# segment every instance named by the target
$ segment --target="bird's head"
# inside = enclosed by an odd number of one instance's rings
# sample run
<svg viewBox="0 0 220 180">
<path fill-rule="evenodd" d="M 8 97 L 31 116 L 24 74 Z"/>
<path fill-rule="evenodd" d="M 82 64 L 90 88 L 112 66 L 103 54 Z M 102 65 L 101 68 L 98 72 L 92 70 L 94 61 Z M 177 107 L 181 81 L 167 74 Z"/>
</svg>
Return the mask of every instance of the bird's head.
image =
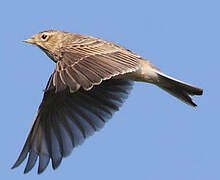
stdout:
<svg viewBox="0 0 220 180">
<path fill-rule="evenodd" d="M 59 47 L 62 43 L 62 42 L 65 38 L 64 39 L 66 32 L 60 31 L 50 30 L 48 31 L 44 31 L 34 35 L 30 38 L 25 40 L 23 40 L 23 42 L 30 43 L 36 45 L 42 49 L 45 50 L 53 51 L 54 49 L 59 48 Z"/>
</svg>

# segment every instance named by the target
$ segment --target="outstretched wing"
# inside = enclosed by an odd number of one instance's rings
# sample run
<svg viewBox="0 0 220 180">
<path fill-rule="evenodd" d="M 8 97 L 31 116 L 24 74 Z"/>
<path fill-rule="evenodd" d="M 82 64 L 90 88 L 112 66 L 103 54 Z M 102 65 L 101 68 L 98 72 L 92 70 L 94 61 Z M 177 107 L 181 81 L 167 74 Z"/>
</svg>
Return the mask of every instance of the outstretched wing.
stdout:
<svg viewBox="0 0 220 180">
<path fill-rule="evenodd" d="M 78 91 L 74 93 L 71 93 L 68 88 L 59 92 L 55 92 L 56 87 L 50 82 L 53 76 L 50 77 L 47 87 L 48 91 L 45 92 L 43 99 L 38 111 L 33 125 L 20 155 L 13 167 L 14 168 L 18 166 L 28 157 L 27 163 L 24 172 L 25 173 L 29 172 L 34 166 L 39 157 L 38 173 L 44 172 L 51 158 L 53 169 L 57 168 L 61 162 L 63 157 L 65 157 L 70 154 L 74 147 L 82 143 L 86 137 L 90 136 L 96 131 L 102 128 L 107 120 L 112 117 L 112 114 L 117 111 L 127 97 L 132 87 L 132 82 L 125 79 L 112 79 L 105 81 L 98 86 L 94 86 L 90 91 L 86 91 L 82 88 Z"/>
<path fill-rule="evenodd" d="M 82 37 L 78 37 L 77 41 L 71 41 L 71 43 L 65 45 L 65 48 L 61 48 L 56 66 L 51 82 L 56 88 L 56 92 L 62 91 L 68 86 L 71 92 L 75 92 L 81 87 L 85 90 L 90 90 L 94 85 L 98 85 L 104 80 L 110 79 L 112 77 L 123 74 L 135 71 L 140 67 L 140 63 L 139 59 L 142 58 L 126 49 L 112 43 L 96 38 L 88 36 L 84 36 Z"/>
</svg>

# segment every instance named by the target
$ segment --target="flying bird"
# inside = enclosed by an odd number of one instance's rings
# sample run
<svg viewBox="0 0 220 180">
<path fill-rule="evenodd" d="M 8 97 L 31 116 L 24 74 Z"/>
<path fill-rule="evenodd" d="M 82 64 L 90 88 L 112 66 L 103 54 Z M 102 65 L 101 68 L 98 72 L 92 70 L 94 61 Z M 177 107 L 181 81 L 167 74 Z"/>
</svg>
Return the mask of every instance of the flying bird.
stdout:
<svg viewBox="0 0 220 180">
<path fill-rule="evenodd" d="M 54 30 L 50 30 L 39 33 L 24 41 L 24 42 L 33 44 L 37 46 L 47 54 L 56 64 L 55 70 L 50 77 L 44 91 L 43 99 L 40 105 L 28 136 L 20 155 L 12 168 L 17 167 L 28 157 L 24 173 L 28 172 L 33 168 L 39 158 L 38 173 L 42 173 L 46 168 L 51 159 L 53 169 L 55 169 L 60 165 L 62 158 L 68 156 L 75 147 L 83 142 L 85 138 L 91 135 L 96 131 L 102 128 L 107 120 L 111 118 L 114 112 L 119 110 L 119 108 L 127 98 L 130 91 L 132 89 L 133 81 L 138 81 L 151 83 L 157 86 L 191 106 L 195 107 L 196 105 L 192 100 L 190 96 L 195 95 L 202 95 L 203 91 L 202 89 L 183 82 L 166 75 L 147 60 L 133 52 L 123 47 L 113 43 L 96 37 Z"/>
</svg>

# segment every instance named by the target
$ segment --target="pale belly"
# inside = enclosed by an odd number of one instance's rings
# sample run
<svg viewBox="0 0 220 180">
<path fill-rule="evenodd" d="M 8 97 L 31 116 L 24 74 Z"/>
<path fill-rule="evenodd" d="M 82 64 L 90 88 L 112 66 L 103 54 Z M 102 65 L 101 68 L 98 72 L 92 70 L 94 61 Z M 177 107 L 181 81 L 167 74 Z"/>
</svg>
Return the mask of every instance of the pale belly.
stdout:
<svg viewBox="0 0 220 180">
<path fill-rule="evenodd" d="M 156 70 L 158 71 L 158 69 L 148 61 L 143 59 L 143 61 L 141 58 L 141 64 L 140 68 L 136 71 L 129 73 L 125 73 L 127 74 L 117 76 L 117 78 L 125 78 L 135 81 L 139 81 L 151 83 L 156 83 L 158 80 L 158 75 L 153 71 Z"/>
</svg>

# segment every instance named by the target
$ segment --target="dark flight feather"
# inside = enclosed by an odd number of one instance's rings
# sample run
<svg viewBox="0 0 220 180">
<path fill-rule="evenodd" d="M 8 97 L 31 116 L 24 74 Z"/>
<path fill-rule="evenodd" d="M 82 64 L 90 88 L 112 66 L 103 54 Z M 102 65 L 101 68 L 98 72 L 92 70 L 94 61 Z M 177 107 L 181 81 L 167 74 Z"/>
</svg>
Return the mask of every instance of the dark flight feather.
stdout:
<svg viewBox="0 0 220 180">
<path fill-rule="evenodd" d="M 68 156 L 75 147 L 83 142 L 85 138 L 90 136 L 96 131 L 102 128 L 107 120 L 110 119 L 114 112 L 118 110 L 127 97 L 132 87 L 132 82 L 125 79 L 115 79 L 107 80 L 98 86 L 94 86 L 90 91 L 86 91 L 82 88 L 78 91 L 74 93 L 70 93 L 69 89 L 67 88 L 63 91 L 55 93 L 56 86 L 51 82 L 52 76 L 48 82 L 44 96 L 33 125 L 20 155 L 13 167 L 14 168 L 20 165 L 26 158 L 28 155 L 28 160 L 24 172 L 27 173 L 33 168 L 39 158 L 38 173 L 42 173 L 46 168 L 51 158 L 53 170 L 55 169 L 60 165 L 62 158 Z"/>
</svg>

